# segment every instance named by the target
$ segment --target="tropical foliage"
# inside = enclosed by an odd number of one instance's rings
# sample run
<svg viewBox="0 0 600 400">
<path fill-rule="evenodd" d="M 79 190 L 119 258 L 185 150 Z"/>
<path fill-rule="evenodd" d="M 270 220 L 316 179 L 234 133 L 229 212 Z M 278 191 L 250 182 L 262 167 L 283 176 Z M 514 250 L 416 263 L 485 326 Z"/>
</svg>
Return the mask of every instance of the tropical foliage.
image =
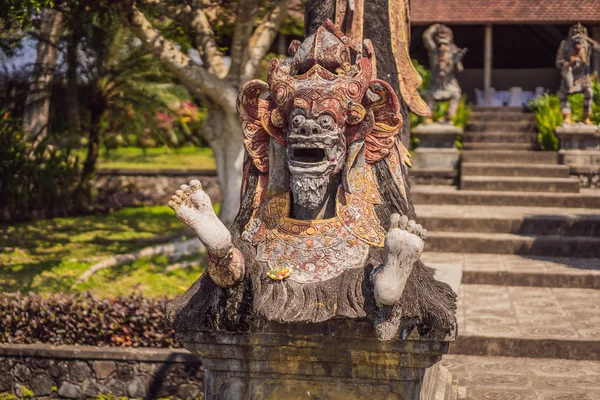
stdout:
<svg viewBox="0 0 600 400">
<path fill-rule="evenodd" d="M 561 125 L 564 120 L 561 110 L 561 106 L 560 101 L 557 95 L 545 94 L 537 100 L 530 102 L 529 106 L 536 114 L 538 133 L 538 141 L 542 149 L 548 151 L 557 151 L 559 148 L 559 142 L 554 132 L 557 127 Z M 576 122 L 582 121 L 584 99 L 583 94 L 577 94 L 569 97 L 569 101 L 572 111 L 572 119 Z M 594 101 L 592 108 L 592 112 L 591 119 L 593 123 L 600 124 L 600 83 L 596 77 L 593 81 Z"/>
</svg>

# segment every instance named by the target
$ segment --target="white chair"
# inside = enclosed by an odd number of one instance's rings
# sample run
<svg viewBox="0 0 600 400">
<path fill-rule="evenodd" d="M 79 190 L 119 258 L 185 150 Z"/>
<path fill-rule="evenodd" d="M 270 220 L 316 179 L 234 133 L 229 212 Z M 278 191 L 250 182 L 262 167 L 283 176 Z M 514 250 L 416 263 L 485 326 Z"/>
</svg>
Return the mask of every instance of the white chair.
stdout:
<svg viewBox="0 0 600 400">
<path fill-rule="evenodd" d="M 475 88 L 476 101 L 476 105 L 481 106 L 485 105 L 485 100 L 484 93 L 481 89 Z"/>
<path fill-rule="evenodd" d="M 524 95 L 523 90 L 521 87 L 512 87 L 509 92 L 509 96 L 508 105 L 510 107 L 518 107 L 522 106 L 524 100 L 523 95 Z"/>
</svg>

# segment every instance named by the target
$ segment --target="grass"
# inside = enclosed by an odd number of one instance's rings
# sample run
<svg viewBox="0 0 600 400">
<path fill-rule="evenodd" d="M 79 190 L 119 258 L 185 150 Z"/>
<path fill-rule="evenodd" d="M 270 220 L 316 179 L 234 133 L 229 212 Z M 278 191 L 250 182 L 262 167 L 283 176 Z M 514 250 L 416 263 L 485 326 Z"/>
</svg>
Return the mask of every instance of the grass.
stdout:
<svg viewBox="0 0 600 400">
<path fill-rule="evenodd" d="M 133 147 L 120 148 L 111 150 L 107 153 L 104 151 L 101 153 L 98 166 L 102 169 L 108 168 L 131 169 L 215 169 L 216 165 L 212 152 L 209 148 L 201 148 L 188 146 L 178 149 L 172 149 L 164 147 L 160 148 L 151 148 L 145 149 Z M 78 154 L 80 160 L 85 159 L 85 150 L 81 150 Z"/>
<path fill-rule="evenodd" d="M 77 278 L 91 265 L 116 254 L 125 254 L 150 245 L 143 239 L 163 235 L 176 234 L 184 230 L 184 225 L 175 218 L 173 211 L 166 206 L 126 208 L 111 214 L 46 220 L 0 227 L 0 291 L 5 292 L 19 291 L 46 294 L 57 292 L 72 292 L 71 287 Z M 173 263 L 165 257 L 159 256 L 148 259 L 140 259 L 131 264 L 100 271 L 87 282 L 77 286 L 76 291 L 92 290 L 95 295 L 105 297 L 128 294 L 136 290 L 150 296 L 174 295 L 184 292 L 204 270 L 204 265 L 166 272 L 165 268 Z"/>
</svg>

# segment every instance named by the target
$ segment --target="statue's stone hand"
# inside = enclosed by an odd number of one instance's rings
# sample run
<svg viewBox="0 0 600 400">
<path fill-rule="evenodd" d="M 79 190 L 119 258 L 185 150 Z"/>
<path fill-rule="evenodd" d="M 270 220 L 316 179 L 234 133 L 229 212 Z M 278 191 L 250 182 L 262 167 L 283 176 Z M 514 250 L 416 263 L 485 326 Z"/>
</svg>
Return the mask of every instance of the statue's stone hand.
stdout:
<svg viewBox="0 0 600 400">
<path fill-rule="evenodd" d="M 375 299 L 381 304 L 391 306 L 397 303 L 403 294 L 406 283 L 415 263 L 421 256 L 427 232 L 422 226 L 404 216 L 401 217 L 397 214 L 393 214 L 391 218 L 391 224 L 390 229 L 386 235 L 384 253 L 384 263 L 373 271 L 371 278 L 374 286 L 374 291 Z"/>
<path fill-rule="evenodd" d="M 212 203 L 208 195 L 202 189 L 201 183 L 197 180 L 193 180 L 187 185 L 182 185 L 181 190 L 177 190 L 175 194 L 171 198 L 168 204 L 175 212 L 178 219 L 185 223 L 195 231 L 198 237 L 207 249 L 210 255 L 217 257 L 225 257 L 232 247 L 232 242 L 231 235 L 225 226 L 218 218 L 213 209 Z"/>
</svg>

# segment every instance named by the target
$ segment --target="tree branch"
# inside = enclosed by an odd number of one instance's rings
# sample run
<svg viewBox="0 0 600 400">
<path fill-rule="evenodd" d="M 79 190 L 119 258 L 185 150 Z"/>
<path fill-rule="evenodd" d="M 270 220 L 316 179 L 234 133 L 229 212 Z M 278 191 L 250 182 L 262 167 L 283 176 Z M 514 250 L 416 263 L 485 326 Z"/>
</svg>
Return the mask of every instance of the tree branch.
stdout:
<svg viewBox="0 0 600 400">
<path fill-rule="evenodd" d="M 192 63 L 188 56 L 178 49 L 174 43 L 161 35 L 152 25 L 143 13 L 139 11 L 133 3 L 128 1 L 118 2 L 119 13 L 123 22 L 141 41 L 146 48 L 159 59 L 165 68 L 175 75 L 182 84 L 195 95 L 204 94 L 226 110 L 235 109 L 236 94 L 235 89 L 205 69 Z"/>
<path fill-rule="evenodd" d="M 241 0 L 236 15 L 235 24 L 230 53 L 231 53 L 231 64 L 228 75 L 229 80 L 239 84 L 243 82 L 240 78 L 243 71 L 243 64 L 248 56 L 248 52 L 249 42 L 254 24 L 254 19 L 258 6 L 258 0 Z"/>
<path fill-rule="evenodd" d="M 249 57 L 244 66 L 243 73 L 240 81 L 244 82 L 253 78 L 259 64 L 267 53 L 277 35 L 280 26 L 287 12 L 287 0 L 279 0 L 274 6 L 257 27 L 251 37 L 248 43 L 248 53 Z"/>
<path fill-rule="evenodd" d="M 191 6 L 186 4 L 175 5 L 167 4 L 160 0 L 145 0 L 144 3 L 160 14 L 172 19 L 190 29 L 193 34 L 192 41 L 199 53 L 205 67 L 219 79 L 224 78 L 227 74 L 228 69 L 224 61 L 223 56 L 217 46 L 214 33 L 206 14 L 200 5 Z"/>
</svg>

